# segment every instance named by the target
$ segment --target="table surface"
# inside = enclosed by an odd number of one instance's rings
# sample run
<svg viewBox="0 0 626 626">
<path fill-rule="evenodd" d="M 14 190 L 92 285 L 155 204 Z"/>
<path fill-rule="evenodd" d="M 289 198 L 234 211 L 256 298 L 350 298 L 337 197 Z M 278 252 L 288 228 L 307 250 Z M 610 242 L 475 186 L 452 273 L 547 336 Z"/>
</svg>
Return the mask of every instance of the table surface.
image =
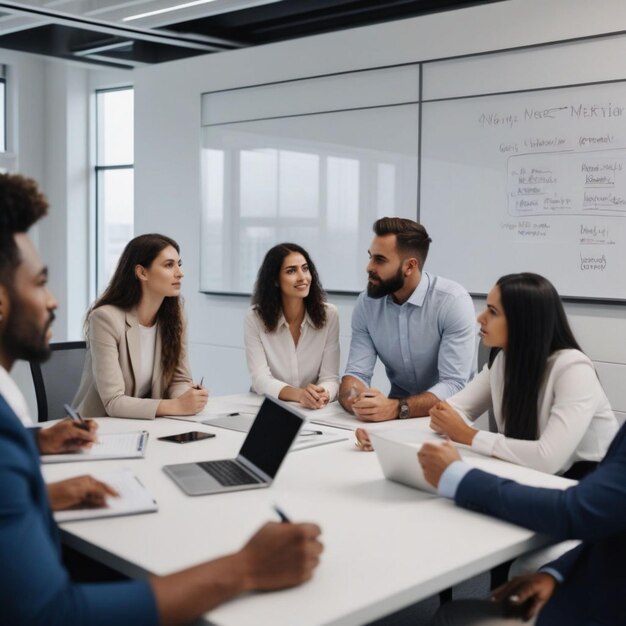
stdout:
<svg viewBox="0 0 626 626">
<path fill-rule="evenodd" d="M 456 507 L 451 501 L 385 480 L 374 453 L 357 452 L 352 439 L 289 453 L 271 488 L 188 498 L 161 470 L 165 464 L 236 457 L 244 437 L 243 433 L 166 418 L 151 421 L 99 417 L 100 433 L 148 429 L 150 437 L 144 459 L 65 463 L 42 466 L 47 482 L 121 466 L 131 469 L 156 498 L 158 513 L 67 523 L 60 525 L 64 542 L 130 576 L 143 577 L 149 574 L 165 574 L 238 550 L 260 525 L 276 518 L 272 505 L 277 504 L 293 521 L 314 521 L 322 527 L 325 550 L 313 580 L 295 589 L 241 596 L 204 615 L 205 622 L 222 626 L 284 626 L 358 625 L 387 615 L 547 542 L 546 538 L 516 526 Z M 477 464 L 499 474 L 538 486 L 563 488 L 572 482 L 483 456 Z M 428 428 L 428 418 L 389 423 L 384 428 L 396 431 L 391 436 L 410 441 Z M 215 433 L 217 437 L 184 445 L 156 440 L 161 436 L 194 429 Z M 249 394 L 213 400 L 209 409 L 240 408 L 251 398 Z"/>
</svg>

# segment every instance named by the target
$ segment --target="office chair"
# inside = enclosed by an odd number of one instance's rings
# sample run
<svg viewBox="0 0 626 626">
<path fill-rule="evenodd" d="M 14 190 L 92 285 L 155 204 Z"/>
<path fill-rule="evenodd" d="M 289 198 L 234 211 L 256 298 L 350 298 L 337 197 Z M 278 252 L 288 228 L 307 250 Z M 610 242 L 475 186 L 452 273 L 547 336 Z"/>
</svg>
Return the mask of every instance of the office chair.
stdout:
<svg viewBox="0 0 626 626">
<path fill-rule="evenodd" d="M 49 360 L 41 364 L 29 362 L 35 390 L 39 422 L 65 417 L 66 413 L 63 408 L 63 403 L 71 403 L 78 388 L 82 374 L 86 349 L 86 342 L 82 341 L 50 343 L 52 353 Z"/>
</svg>

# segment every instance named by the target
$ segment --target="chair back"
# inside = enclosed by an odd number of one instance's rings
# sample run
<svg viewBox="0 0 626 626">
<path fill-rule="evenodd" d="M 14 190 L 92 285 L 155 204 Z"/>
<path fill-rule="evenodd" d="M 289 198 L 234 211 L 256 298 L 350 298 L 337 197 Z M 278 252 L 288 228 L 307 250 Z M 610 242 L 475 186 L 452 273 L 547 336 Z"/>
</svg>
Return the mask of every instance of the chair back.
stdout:
<svg viewBox="0 0 626 626">
<path fill-rule="evenodd" d="M 86 350 L 86 341 L 74 341 L 72 342 L 62 342 L 50 344 L 51 356 L 45 363 L 36 363 L 30 362 L 30 367 L 33 378 L 38 412 L 38 422 L 66 417 L 66 413 L 63 408 L 63 403 L 71 403 L 78 389 L 83 369 Z"/>
</svg>

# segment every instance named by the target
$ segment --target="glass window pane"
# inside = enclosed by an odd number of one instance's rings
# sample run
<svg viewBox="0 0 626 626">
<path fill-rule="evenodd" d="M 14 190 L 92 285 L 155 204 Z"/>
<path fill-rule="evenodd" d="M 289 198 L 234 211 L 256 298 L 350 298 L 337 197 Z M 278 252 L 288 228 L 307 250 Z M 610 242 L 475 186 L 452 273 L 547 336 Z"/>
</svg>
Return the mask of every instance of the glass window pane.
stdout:
<svg viewBox="0 0 626 626">
<path fill-rule="evenodd" d="M 278 174 L 277 159 L 278 151 L 273 149 L 263 149 L 259 150 L 241 150 L 240 155 L 240 208 L 242 217 L 275 217 L 277 209 L 277 188 Z"/>
<path fill-rule="evenodd" d="M 280 183 L 279 194 L 279 212 L 282 217 L 300 217 L 317 218 L 319 213 L 319 157 L 315 154 L 311 154 L 293 151 L 281 150 L 279 154 L 279 179 Z"/>
<path fill-rule="evenodd" d="M 6 84 L 4 81 L 0 81 L 0 151 L 6 151 L 6 106 Z"/>
<path fill-rule="evenodd" d="M 132 164 L 134 159 L 133 121 L 134 92 L 132 88 L 127 89 L 97 92 L 97 164 L 103 166 Z"/>
<path fill-rule="evenodd" d="M 111 277 L 123 248 L 133 236 L 134 181 L 132 168 L 127 169 L 101 170 L 98 175 L 99 241 L 99 271 L 98 290 L 101 291 L 106 285 Z"/>
</svg>

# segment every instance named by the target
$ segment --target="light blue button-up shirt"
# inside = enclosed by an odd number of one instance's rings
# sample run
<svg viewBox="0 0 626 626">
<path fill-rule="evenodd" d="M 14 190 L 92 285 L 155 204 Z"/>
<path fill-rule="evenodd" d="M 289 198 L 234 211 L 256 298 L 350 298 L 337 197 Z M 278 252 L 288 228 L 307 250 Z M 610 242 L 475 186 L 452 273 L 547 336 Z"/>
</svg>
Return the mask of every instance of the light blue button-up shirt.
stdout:
<svg viewBox="0 0 626 626">
<path fill-rule="evenodd" d="M 364 292 L 359 295 L 352 317 L 352 336 L 348 361 L 345 373 L 358 379 L 369 387 L 377 357 L 381 359 L 391 384 L 390 397 L 404 397 L 429 391 L 443 401 L 462 389 L 476 372 L 477 330 L 474 307 L 467 291 L 456 282 L 424 272 L 418 286 L 408 300 L 401 305 L 395 303 L 391 295 L 378 299 L 371 298 Z"/>
</svg>

